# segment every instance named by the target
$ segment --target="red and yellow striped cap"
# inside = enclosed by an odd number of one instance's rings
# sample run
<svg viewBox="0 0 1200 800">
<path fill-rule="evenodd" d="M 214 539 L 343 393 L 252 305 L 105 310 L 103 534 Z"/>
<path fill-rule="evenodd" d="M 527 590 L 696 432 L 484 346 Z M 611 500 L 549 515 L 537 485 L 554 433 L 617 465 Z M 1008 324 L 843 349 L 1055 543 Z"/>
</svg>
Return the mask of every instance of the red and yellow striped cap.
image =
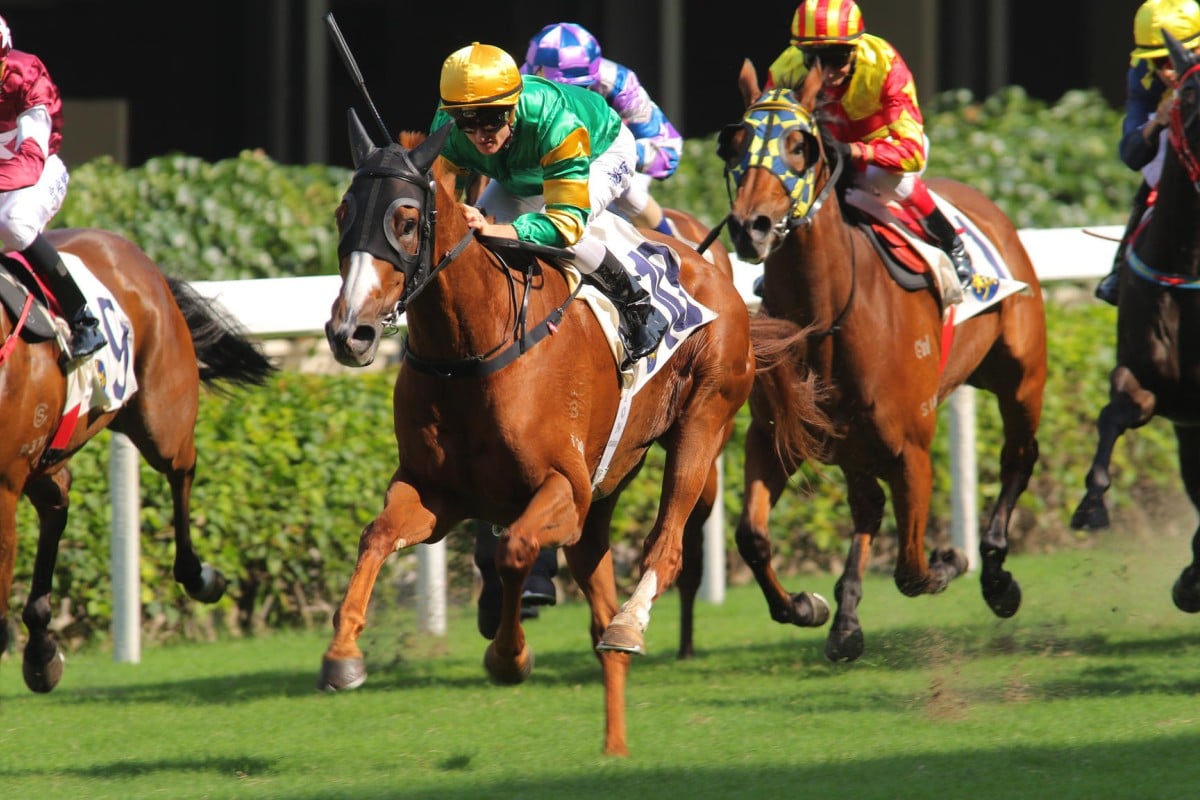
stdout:
<svg viewBox="0 0 1200 800">
<path fill-rule="evenodd" d="M 853 0 L 805 0 L 796 9 L 791 26 L 792 44 L 801 47 L 807 45 L 849 43 L 860 37 L 865 30 L 860 9 Z"/>
</svg>

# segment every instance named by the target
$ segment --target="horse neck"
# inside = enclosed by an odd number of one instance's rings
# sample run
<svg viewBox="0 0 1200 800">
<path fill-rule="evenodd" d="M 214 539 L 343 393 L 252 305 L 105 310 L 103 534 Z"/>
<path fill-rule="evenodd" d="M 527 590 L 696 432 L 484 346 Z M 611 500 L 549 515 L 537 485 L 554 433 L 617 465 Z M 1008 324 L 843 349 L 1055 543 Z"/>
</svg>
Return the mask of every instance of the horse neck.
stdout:
<svg viewBox="0 0 1200 800">
<path fill-rule="evenodd" d="M 479 243 L 472 240 L 433 279 L 426 289 L 407 307 L 406 316 L 410 346 L 423 358 L 435 360 L 455 360 L 490 352 L 508 338 L 514 324 L 513 277 L 494 255 Z M 437 202 L 438 219 L 431 268 L 435 267 L 471 233 L 456 201 L 439 187 Z"/>
<path fill-rule="evenodd" d="M 767 267 L 784 275 L 783 285 L 787 287 L 788 304 L 796 311 L 794 318 L 803 324 L 830 325 L 847 305 L 856 276 L 852 259 L 856 257 L 851 228 L 844 222 L 836 191 L 831 191 L 824 204 L 812 218 L 811 224 L 794 228 L 779 249 L 769 258 Z"/>
<path fill-rule="evenodd" d="M 1200 193 L 1193 184 L 1172 148 L 1167 152 L 1157 191 L 1153 217 L 1137 249 L 1139 256 L 1152 267 L 1161 271 L 1191 275 L 1200 275 L 1200 227 L 1196 223 L 1200 216 Z"/>
</svg>

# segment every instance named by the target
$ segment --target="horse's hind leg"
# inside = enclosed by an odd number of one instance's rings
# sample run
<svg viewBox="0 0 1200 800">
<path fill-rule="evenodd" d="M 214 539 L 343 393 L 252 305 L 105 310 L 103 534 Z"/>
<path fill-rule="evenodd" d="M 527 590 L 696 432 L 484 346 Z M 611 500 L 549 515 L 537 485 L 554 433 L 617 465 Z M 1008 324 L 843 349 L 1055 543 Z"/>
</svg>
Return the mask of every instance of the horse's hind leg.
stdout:
<svg viewBox="0 0 1200 800">
<path fill-rule="evenodd" d="M 1113 370 L 1110 380 L 1110 401 L 1100 412 L 1098 420 L 1098 446 L 1085 482 L 1086 492 L 1071 519 L 1071 527 L 1076 530 L 1095 530 L 1109 527 L 1109 517 L 1103 496 L 1111 484 L 1109 469 L 1113 449 L 1117 440 L 1126 430 L 1140 426 L 1153 416 L 1156 403 L 1155 396 L 1141 387 L 1139 382 L 1127 368 L 1122 366 Z"/>
<path fill-rule="evenodd" d="M 1008 551 L 1008 533 L 1012 513 L 1020 496 L 1027 487 L 1039 454 L 1036 433 L 1041 407 L 1041 387 L 1032 387 L 1026 384 L 1013 396 L 1000 395 L 1000 409 L 1004 424 L 1005 441 L 1001 453 L 1001 489 L 980 544 L 981 566 L 981 587 L 984 600 L 998 617 L 1007 618 L 1016 614 L 1021 602 L 1020 586 L 1003 567 Z"/>
<path fill-rule="evenodd" d="M 785 469 L 775 449 L 770 431 L 753 420 L 745 438 L 744 487 L 743 506 L 735 534 L 735 539 L 740 556 L 752 571 L 767 603 L 773 621 L 805 627 L 819 627 L 829 620 L 830 609 L 827 601 L 819 594 L 807 592 L 790 594 L 779 581 L 771 563 L 772 553 L 769 531 L 769 514 L 786 487 L 791 472 Z"/>
<path fill-rule="evenodd" d="M 166 476 L 172 495 L 175 550 L 173 576 L 192 599 L 205 603 L 214 603 L 222 597 L 227 587 L 225 575 L 207 563 L 202 563 L 195 551 L 190 532 L 190 492 L 195 473 L 196 453 L 194 438 L 194 409 L 189 417 L 186 408 L 175 407 L 177 415 L 169 419 L 159 410 L 148 420 L 128 409 L 120 415 L 114 428 L 126 434 L 153 469 Z M 145 408 L 148 401 L 143 397 L 137 401 L 138 408 Z M 148 425 L 156 426 L 154 431 L 148 430 Z"/>
<path fill-rule="evenodd" d="M 835 585 L 836 610 L 826 642 L 825 655 L 831 662 L 852 662 L 863 654 L 864 639 L 856 610 L 862 597 L 862 579 L 869 563 L 873 543 L 881 526 L 885 499 L 883 491 L 876 479 L 862 472 L 844 470 L 854 529 L 849 552 L 843 573 Z"/>
<path fill-rule="evenodd" d="M 718 487 L 718 464 L 714 463 L 707 478 L 702 493 L 685 526 L 682 545 L 682 566 L 676 583 L 680 596 L 680 638 L 677 656 L 681 659 L 690 658 L 694 653 L 694 615 L 695 601 L 703 578 L 705 547 L 705 526 L 715 504 Z"/>
<path fill-rule="evenodd" d="M 1200 428 L 1176 425 L 1175 429 L 1178 446 L 1178 455 L 1183 481 L 1190 500 L 1196 508 L 1200 511 Z M 1192 538 L 1192 562 L 1182 572 L 1172 588 L 1172 597 L 1175 604 L 1180 610 L 1190 613 L 1200 612 L 1200 527 L 1198 527 Z"/>
<path fill-rule="evenodd" d="M 42 693 L 50 692 L 62 677 L 64 658 L 49 627 L 51 616 L 50 595 L 60 540 L 66 525 L 69 503 L 70 473 L 65 467 L 52 475 L 44 475 L 34 480 L 26 491 L 39 516 L 39 535 L 29 596 L 22 617 L 28 631 L 29 638 L 24 651 L 23 672 L 25 683 L 31 691 Z"/>
</svg>

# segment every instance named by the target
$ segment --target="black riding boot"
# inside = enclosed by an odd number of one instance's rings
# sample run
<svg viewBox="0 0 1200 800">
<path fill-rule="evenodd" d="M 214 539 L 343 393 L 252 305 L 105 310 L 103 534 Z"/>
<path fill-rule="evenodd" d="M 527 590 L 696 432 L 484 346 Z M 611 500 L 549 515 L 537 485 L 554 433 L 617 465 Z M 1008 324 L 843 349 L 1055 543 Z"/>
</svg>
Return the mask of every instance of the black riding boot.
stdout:
<svg viewBox="0 0 1200 800">
<path fill-rule="evenodd" d="M 494 560 L 497 538 L 490 523 L 476 520 L 472 524 L 476 539 L 475 543 L 474 560 L 482 578 L 482 586 L 478 602 L 477 625 L 481 635 L 488 639 L 493 639 L 499 626 L 502 600 L 502 585 L 496 569 Z M 537 607 L 543 605 L 555 605 L 557 600 L 556 587 L 552 579 L 557 573 L 558 567 L 556 550 L 549 548 L 540 551 L 523 588 L 521 612 L 521 619 L 537 618 L 539 612 Z"/>
<path fill-rule="evenodd" d="M 77 360 L 95 352 L 106 344 L 106 339 L 100 331 L 98 320 L 92 315 L 80 290 L 63 263 L 57 250 L 40 234 L 32 244 L 21 252 L 47 283 L 50 290 L 55 296 L 70 327 L 71 339 L 68 360 Z"/>
<path fill-rule="evenodd" d="M 606 251 L 604 259 L 599 267 L 588 276 L 616 305 L 621 320 L 620 333 L 626 352 L 626 358 L 622 368 L 634 363 L 655 350 L 669 327 L 669 321 L 652 303 L 649 295 L 627 271 L 611 251 Z"/>
<path fill-rule="evenodd" d="M 935 206 L 932 212 L 927 215 L 921 223 L 942 250 L 949 256 L 961 285 L 965 288 L 972 278 L 974 272 L 969 255 L 966 250 L 964 242 L 954 227 L 939 208 Z"/>
<path fill-rule="evenodd" d="M 1097 298 L 1113 306 L 1119 305 L 1119 289 L 1121 269 L 1125 262 L 1130 240 L 1145 213 L 1150 191 L 1149 185 L 1143 182 L 1134 197 L 1131 213 L 1115 254 L 1111 270 L 1098 284 L 1094 293 Z"/>
</svg>

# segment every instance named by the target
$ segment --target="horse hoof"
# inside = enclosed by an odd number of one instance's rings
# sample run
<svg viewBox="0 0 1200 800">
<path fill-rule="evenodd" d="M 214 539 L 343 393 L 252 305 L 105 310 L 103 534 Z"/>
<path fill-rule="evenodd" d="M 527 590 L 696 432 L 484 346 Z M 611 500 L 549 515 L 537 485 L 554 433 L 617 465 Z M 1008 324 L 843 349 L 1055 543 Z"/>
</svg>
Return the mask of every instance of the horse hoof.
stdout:
<svg viewBox="0 0 1200 800">
<path fill-rule="evenodd" d="M 224 575 L 210 564 L 204 563 L 201 569 L 201 585 L 196 591 L 188 590 L 188 595 L 198 602 L 209 604 L 217 602 L 225 593 L 227 586 L 227 581 Z"/>
<path fill-rule="evenodd" d="M 831 609 L 827 600 L 818 593 L 805 592 L 792 595 L 792 599 L 796 614 L 797 620 L 796 624 L 802 627 L 821 627 L 828 621 L 831 615 Z"/>
<path fill-rule="evenodd" d="M 1185 581 L 1189 570 L 1185 570 L 1173 585 L 1172 592 L 1172 599 L 1178 609 L 1187 613 L 1195 613 L 1200 612 L 1200 593 L 1194 580 Z"/>
<path fill-rule="evenodd" d="M 851 662 L 859 658 L 864 651 L 864 638 L 861 628 L 856 628 L 851 630 L 831 631 L 826 643 L 825 654 L 828 660 L 835 663 Z"/>
<path fill-rule="evenodd" d="M 364 659 L 360 657 L 344 659 L 323 659 L 321 671 L 317 684 L 317 690 L 333 693 L 338 691 L 356 689 L 364 683 L 367 676 Z"/>
<path fill-rule="evenodd" d="M 1002 618 L 1009 618 L 1015 615 L 1021 604 L 1022 595 L 1018 582 L 1006 573 L 1006 579 L 1003 586 L 983 586 L 983 595 L 986 603 L 996 616 Z"/>
<path fill-rule="evenodd" d="M 32 659 L 27 649 L 23 664 L 23 675 L 25 683 L 30 690 L 37 693 L 49 693 L 59 682 L 63 673 L 65 662 L 65 655 L 55 646 L 54 651 L 49 659 L 40 664 L 34 663 L 38 660 L 35 653 Z"/>
<path fill-rule="evenodd" d="M 1110 525 L 1108 512 L 1103 500 L 1096 501 L 1085 498 L 1079 505 L 1071 518 L 1070 527 L 1074 530 L 1096 530 L 1107 529 Z"/>
<path fill-rule="evenodd" d="M 495 649 L 495 642 L 488 645 L 484 655 L 484 667 L 494 682 L 503 685 L 516 685 L 522 683 L 528 679 L 532 673 L 534 665 L 534 655 L 526 642 L 522 650 L 515 659 L 501 658 Z"/>
<path fill-rule="evenodd" d="M 626 624 L 617 623 L 611 625 L 605 630 L 596 646 L 596 651 L 612 651 L 623 652 L 635 655 L 641 655 L 645 654 L 644 639 L 641 632 L 634 627 Z"/>
</svg>

